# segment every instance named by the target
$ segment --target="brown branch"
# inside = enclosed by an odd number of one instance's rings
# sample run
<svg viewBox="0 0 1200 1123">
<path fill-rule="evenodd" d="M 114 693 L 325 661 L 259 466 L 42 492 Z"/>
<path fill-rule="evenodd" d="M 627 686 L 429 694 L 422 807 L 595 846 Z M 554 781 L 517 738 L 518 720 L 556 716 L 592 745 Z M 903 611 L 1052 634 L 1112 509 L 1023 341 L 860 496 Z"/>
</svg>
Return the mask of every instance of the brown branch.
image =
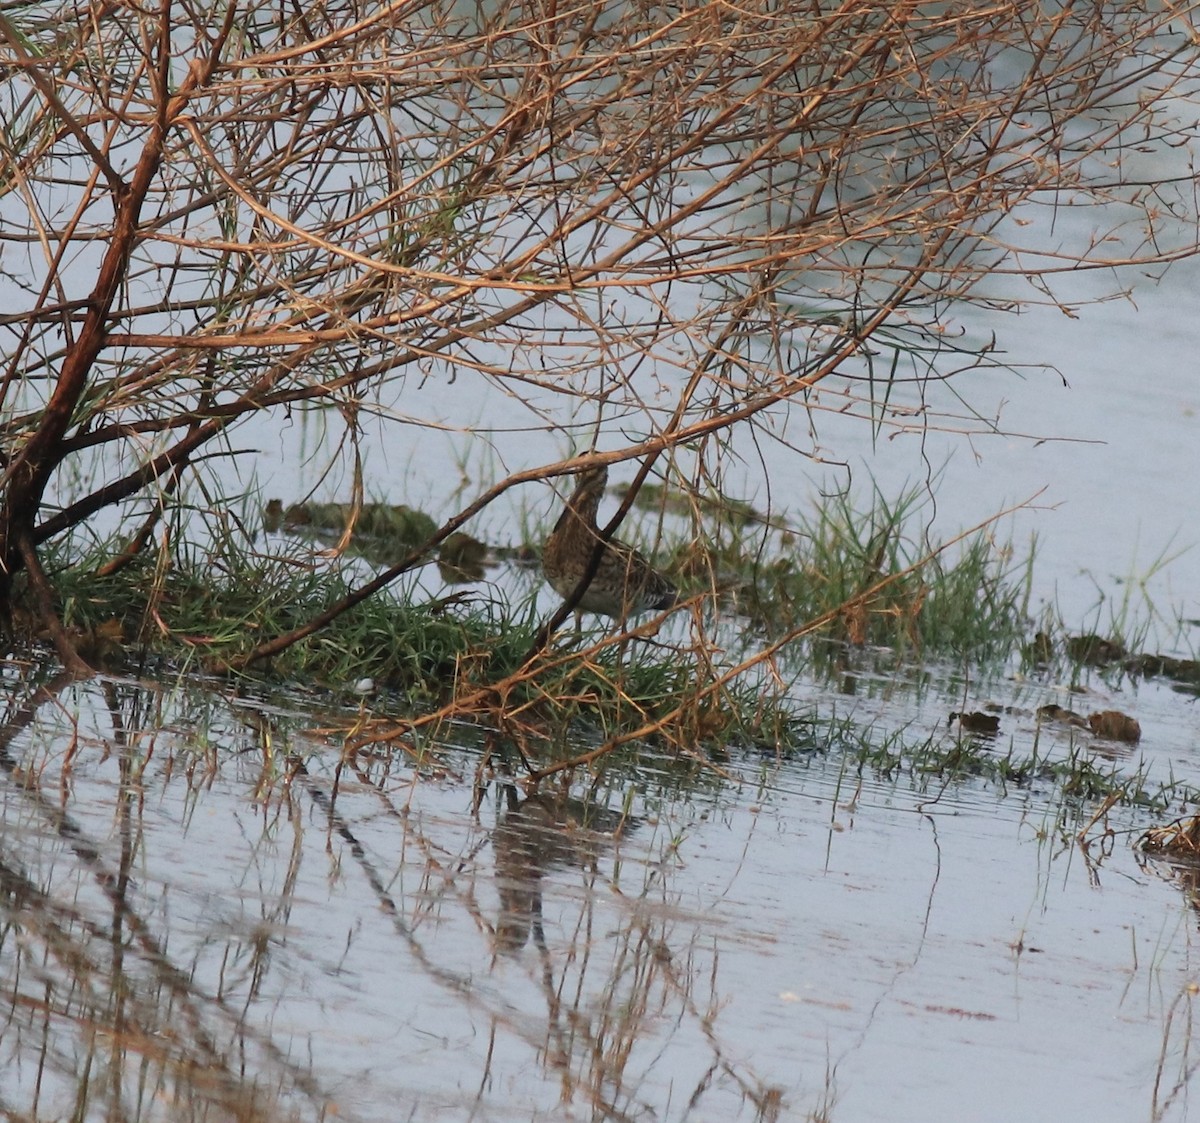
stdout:
<svg viewBox="0 0 1200 1123">
<path fill-rule="evenodd" d="M 81 657 L 62 624 L 55 607 L 53 590 L 43 569 L 30 536 L 26 532 L 18 539 L 18 548 L 26 569 L 30 589 L 33 594 L 40 621 L 50 638 L 65 670 L 78 677 L 85 678 L 90 677 L 95 673 L 93 668 Z"/>
</svg>

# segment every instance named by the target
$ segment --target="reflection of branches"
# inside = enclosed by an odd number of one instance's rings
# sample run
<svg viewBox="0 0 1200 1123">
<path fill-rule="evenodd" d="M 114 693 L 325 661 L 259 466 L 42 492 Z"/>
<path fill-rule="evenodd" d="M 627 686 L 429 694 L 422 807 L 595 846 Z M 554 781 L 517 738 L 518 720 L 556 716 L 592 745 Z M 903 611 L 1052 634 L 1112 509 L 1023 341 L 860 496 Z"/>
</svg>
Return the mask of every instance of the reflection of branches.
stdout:
<svg viewBox="0 0 1200 1123">
<path fill-rule="evenodd" d="M 496 929 L 496 943 L 501 952 L 512 954 L 522 950 L 532 931 L 536 946 L 545 953 L 545 936 L 542 927 L 542 878 L 553 866 L 577 866 L 587 869 L 594 868 L 605 835 L 618 826 L 623 830 L 635 825 L 624 818 L 561 795 L 538 794 L 519 802 L 513 787 L 505 787 L 506 809 L 492 834 L 496 871 L 496 882 L 501 904 Z"/>
<path fill-rule="evenodd" d="M 629 912 L 630 922 L 614 932 L 598 933 L 592 908 L 600 886 L 598 860 L 605 846 L 631 823 L 623 816 L 561 794 L 539 794 L 518 802 L 514 789 L 506 788 L 506 803 L 492 836 L 500 913 L 496 929 L 497 947 L 509 957 L 518 953 L 532 934 L 540 969 L 540 982 L 547 1008 L 546 1064 L 559 1073 L 566 1099 L 584 1094 L 600 1118 L 618 1120 L 635 1119 L 636 1078 L 629 1071 L 643 1050 L 662 1047 L 653 1043 L 662 1020 L 675 1024 L 685 1019 L 699 1028 L 713 1053 L 711 1068 L 692 1093 L 693 1108 L 702 1100 L 716 1072 L 730 1079 L 759 1110 L 759 1119 L 774 1120 L 782 1106 L 778 1089 L 765 1088 L 742 1071 L 720 1039 L 716 1021 L 722 1004 L 716 991 L 717 953 L 707 974 L 715 990 L 707 1002 L 698 1002 L 693 992 L 698 975 L 694 948 L 675 948 L 667 925 L 632 901 Z M 546 875 L 555 867 L 585 870 L 579 920 L 556 941 L 548 939 L 543 920 Z M 588 988 L 587 977 L 594 967 L 606 972 L 602 981 Z"/>
<path fill-rule="evenodd" d="M 472 838 L 462 850 L 447 848 L 408 804 L 421 796 L 416 786 L 404 781 L 405 803 L 397 807 L 363 761 L 355 765 L 375 822 L 379 818 L 396 829 L 387 835 L 389 852 L 400 852 L 417 888 L 409 901 L 399 895 L 362 837 L 355 802 L 363 797 L 341 787 L 334 798 L 326 782 L 294 753 L 287 756 L 289 773 L 327 820 L 331 834 L 342 841 L 407 954 L 406 970 L 419 972 L 465 1008 L 487 1016 L 491 1041 L 479 1075 L 481 1103 L 493 1076 L 492 1065 L 506 1042 L 522 1042 L 558 1084 L 564 1102 L 585 1102 L 597 1119 L 628 1120 L 645 1115 L 639 1092 L 685 1027 L 698 1026 L 714 1055 L 712 1071 L 759 1107 L 760 1119 L 772 1119 L 779 1108 L 779 1093 L 740 1069 L 733 1050 L 721 1041 L 716 966 L 701 970 L 696 946 L 679 947 L 672 932 L 671 909 L 648 899 L 659 881 L 651 875 L 641 898 L 627 896 L 602 871 L 607 853 L 636 820 L 563 793 L 542 792 L 522 801 L 511 786 L 503 788 L 503 804 L 490 837 L 499 907 L 492 925 L 476 897 L 477 864 L 484 845 Z M 441 935 L 450 929 L 450 908 L 462 911 L 481 936 L 478 952 Z M 544 1011 L 539 1020 L 518 997 L 522 968 L 540 996 Z M 493 980 L 484 986 L 477 977 L 478 965 L 491 953 Z M 698 979 L 708 979 L 714 993 L 699 1000 L 693 993 Z M 469 960 L 463 969 L 450 963 L 465 951 Z M 434 921 L 433 936 L 421 931 L 426 917 Z M 392 765 L 380 760 L 380 773 L 388 776 Z M 695 1093 L 704 1100 L 708 1082 Z M 615 924 L 609 909 L 619 908 Z"/>
<path fill-rule="evenodd" d="M 1200 1060 L 1193 1058 L 1194 1016 L 1193 1007 L 1195 996 L 1191 985 L 1183 987 L 1172 1002 L 1163 1027 L 1162 1042 L 1153 1084 L 1150 1119 L 1155 1123 L 1165 1118 L 1170 1110 L 1181 1100 L 1186 1101 L 1187 1092 L 1193 1078 L 1200 1070 Z M 1175 1036 L 1180 1040 L 1174 1051 L 1180 1054 L 1174 1066 L 1176 1074 L 1170 1075 L 1167 1070 Z"/>
<path fill-rule="evenodd" d="M 16 736 L 31 726 L 45 702 L 54 702 L 74 678 L 66 672 L 11 709 L 0 731 L 0 769 L 21 801 L 31 807 L 42 829 L 30 832 L 35 839 L 62 841 L 99 890 L 112 915 L 106 926 L 89 915 L 86 902 L 66 906 L 12 861 L 0 862 L 0 893 L 9 931 L 17 946 L 10 996 L 16 1023 L 34 1036 L 33 1051 L 43 1059 L 53 1056 L 66 1074 L 81 1069 L 85 1089 L 92 1080 L 110 1096 L 115 1117 L 122 1117 L 121 1099 L 137 1088 L 155 1090 L 151 1074 L 176 1095 L 187 1094 L 220 1106 L 233 1120 L 261 1119 L 259 1073 L 246 1082 L 242 1054 L 261 1048 L 264 1073 L 270 1063 L 318 1103 L 324 1100 L 310 1076 L 293 1066 L 268 1039 L 259 1040 L 220 996 L 205 994 L 185 969 L 177 967 L 137 906 L 132 871 L 142 837 L 133 823 L 140 777 L 114 688 L 105 684 L 121 771 L 115 809 L 121 850 L 115 872 L 73 816 L 43 793 L 34 773 L 23 766 L 11 747 Z M 59 1051 L 69 1026 L 85 1026 L 83 1056 Z M 21 1032 L 4 1035 L 18 1054 L 25 1048 Z M 210 1013 L 221 1019 L 220 1032 L 206 1024 Z M 226 1033 L 235 1041 L 237 1057 L 227 1052 Z"/>
<path fill-rule="evenodd" d="M 663 1082 L 678 1080 L 674 1058 L 697 1068 L 696 1104 L 732 1093 L 757 1105 L 763 1120 L 779 1105 L 778 1091 L 763 1086 L 722 1031 L 718 954 L 702 945 L 664 885 L 658 863 L 644 865 L 632 842 L 617 842 L 637 822 L 628 806 L 606 812 L 598 784 L 584 799 L 545 790 L 522 802 L 511 787 L 490 833 L 463 815 L 429 815 L 431 784 L 418 782 L 425 768 L 448 776 L 452 749 L 401 772 L 399 758 L 300 754 L 278 712 L 238 698 L 220 711 L 235 714 L 232 737 L 221 739 L 210 720 L 202 757 L 170 743 L 173 729 L 195 727 L 191 711 L 170 712 L 169 696 L 113 679 L 78 689 L 105 703 L 95 716 L 108 722 L 100 761 L 87 756 L 96 736 L 80 722 L 33 741 L 61 754 L 56 773 L 45 761 L 23 759 L 13 745 L 70 682 L 65 676 L 24 706 L 14 705 L 0 734 L 0 782 L 27 822 L 6 821 L 0 872 L 0 948 L 6 1009 L 5 1056 L 38 1067 L 43 1109 L 67 1088 L 112 1117 L 256 1120 L 305 1117 L 328 1110 L 321 1077 L 290 1062 L 307 1012 L 327 1010 L 329 981 L 367 1003 L 380 961 L 340 951 L 341 916 L 326 924 L 323 871 L 299 873 L 306 859 L 337 867 L 351 934 L 367 930 L 400 953 L 387 959 L 387 971 L 421 996 L 420 1006 L 460 1017 L 471 1035 L 488 1025 L 496 1051 L 478 1059 L 482 1079 L 518 1051 L 523 1072 L 539 1064 L 550 1092 L 604 1120 L 643 1119 Z M 248 841 L 236 835 L 211 857 L 196 850 L 212 834 L 186 839 L 191 859 L 181 879 L 172 878 L 177 830 L 215 812 L 225 800 L 262 809 L 272 887 L 229 885 Z M 157 828 L 143 808 L 158 805 L 175 770 L 188 772 L 183 820 Z M 249 911 L 250 933 L 228 939 L 226 910 L 209 911 L 210 893 L 231 894 Z M 113 825 L 111 855 L 87 828 L 98 818 Z M 402 1008 L 371 1047 L 386 1047 L 411 1012 Z M 341 955 L 335 971 L 313 957 L 321 945 Z M 285 1016 L 260 1028 L 264 1003 L 277 1003 Z M 315 1065 L 330 1043 L 317 1028 L 310 1041 Z M 150 1111 L 138 1097 L 170 1097 L 169 1106 Z M 164 878 L 161 897 L 137 883 L 142 878 Z M 20 1081 L 3 1089 L 9 1101 L 28 1090 Z M 194 933 L 188 904 L 206 908 Z M 89 799 L 72 808 L 73 789 L 86 787 Z M 247 763 L 244 791 L 229 781 Z M 271 803 L 289 838 L 269 821 Z M 417 1034 L 444 1030 L 421 1023 Z M 199 982 L 211 968 L 219 982 Z"/>
</svg>

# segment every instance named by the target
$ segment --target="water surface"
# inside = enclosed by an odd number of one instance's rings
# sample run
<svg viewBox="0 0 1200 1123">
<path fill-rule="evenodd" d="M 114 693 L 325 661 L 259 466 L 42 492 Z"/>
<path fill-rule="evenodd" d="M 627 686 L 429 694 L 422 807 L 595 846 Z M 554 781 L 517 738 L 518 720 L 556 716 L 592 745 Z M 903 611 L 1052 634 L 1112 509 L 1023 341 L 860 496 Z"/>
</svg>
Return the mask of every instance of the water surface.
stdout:
<svg viewBox="0 0 1200 1123">
<path fill-rule="evenodd" d="M 478 752 L 470 737 L 424 760 L 362 756 L 342 768 L 310 698 L 302 708 L 117 679 L 54 688 L 9 717 L 0 794 L 5 886 L 0 968 L 6 1009 L 0 1096 L 17 1118 L 220 1119 L 847 1119 L 1012 1118 L 1185 1119 L 1194 1058 L 1189 1029 L 1196 979 L 1192 899 L 1167 867 L 1140 864 L 1129 842 L 1147 817 L 1119 810 L 1091 829 L 1087 847 L 1073 840 L 1095 810 L 1037 786 L 1005 795 L 986 783 L 858 774 L 837 755 L 739 756 L 707 776 L 670 759 L 639 771 L 628 806 L 620 788 L 525 793 L 490 775 L 473 809 Z M 1165 734 L 1172 765 L 1188 751 L 1181 734 Z M 939 699 L 916 717 L 934 725 Z"/>
</svg>

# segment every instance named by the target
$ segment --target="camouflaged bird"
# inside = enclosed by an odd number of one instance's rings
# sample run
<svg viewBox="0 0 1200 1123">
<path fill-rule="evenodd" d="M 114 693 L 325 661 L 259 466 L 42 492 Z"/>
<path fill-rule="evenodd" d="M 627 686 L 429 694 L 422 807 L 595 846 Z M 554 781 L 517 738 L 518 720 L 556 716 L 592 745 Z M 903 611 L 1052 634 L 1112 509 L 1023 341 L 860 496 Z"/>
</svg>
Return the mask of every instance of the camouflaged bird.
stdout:
<svg viewBox="0 0 1200 1123">
<path fill-rule="evenodd" d="M 670 609 L 677 601 L 677 589 L 634 548 L 614 538 L 606 543 L 592 578 L 575 606 L 578 629 L 582 612 L 590 612 L 615 618 L 620 621 L 644 611 Z M 607 481 L 607 468 L 603 466 L 582 471 L 577 486 L 543 548 L 543 569 L 547 582 L 565 599 L 569 599 L 586 575 L 600 537 L 596 518 Z"/>
</svg>

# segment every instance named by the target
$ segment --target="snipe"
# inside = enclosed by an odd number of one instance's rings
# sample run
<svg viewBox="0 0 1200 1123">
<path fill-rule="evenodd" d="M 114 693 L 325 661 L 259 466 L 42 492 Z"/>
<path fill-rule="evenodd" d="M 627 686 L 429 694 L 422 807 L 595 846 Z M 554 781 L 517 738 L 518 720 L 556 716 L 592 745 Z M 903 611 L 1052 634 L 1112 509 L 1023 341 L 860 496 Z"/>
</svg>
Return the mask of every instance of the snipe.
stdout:
<svg viewBox="0 0 1200 1123">
<path fill-rule="evenodd" d="M 677 602 L 677 589 L 634 548 L 614 538 L 606 544 L 590 581 L 576 605 L 577 629 L 583 611 L 614 617 L 620 621 L 642 612 L 669 608 Z M 597 523 L 597 512 L 607 481 L 607 468 L 602 466 L 581 472 L 578 484 L 543 548 L 543 570 L 548 583 L 565 599 L 570 597 L 585 577 L 600 539 Z"/>
</svg>

